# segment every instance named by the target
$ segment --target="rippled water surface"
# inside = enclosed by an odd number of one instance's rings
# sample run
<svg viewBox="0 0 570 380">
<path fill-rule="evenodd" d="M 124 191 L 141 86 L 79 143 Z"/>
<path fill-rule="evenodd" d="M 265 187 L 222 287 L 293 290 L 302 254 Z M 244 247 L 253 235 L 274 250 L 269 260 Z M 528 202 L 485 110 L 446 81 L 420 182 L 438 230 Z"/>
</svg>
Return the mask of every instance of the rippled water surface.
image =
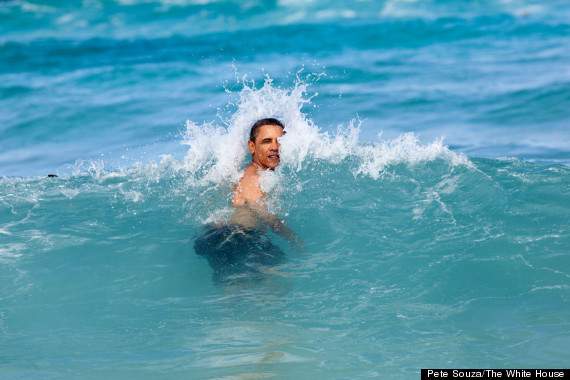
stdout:
<svg viewBox="0 0 570 380">
<path fill-rule="evenodd" d="M 88 0 L 81 2 L 0 1 L 0 378 L 298 378 L 303 379 L 418 378 L 420 368 L 565 368 L 570 356 L 570 252 L 570 136 L 569 7 L 566 1 L 345 1 L 134 1 Z M 269 206 L 304 240 L 301 250 L 269 230 L 257 237 L 285 255 L 283 261 L 251 268 L 239 281 L 217 282 L 209 262 L 194 250 L 209 223 L 223 223 L 230 215 L 229 196 L 248 158 L 244 142 L 253 121 L 271 115 L 286 123 L 279 169 L 261 175 Z"/>
</svg>

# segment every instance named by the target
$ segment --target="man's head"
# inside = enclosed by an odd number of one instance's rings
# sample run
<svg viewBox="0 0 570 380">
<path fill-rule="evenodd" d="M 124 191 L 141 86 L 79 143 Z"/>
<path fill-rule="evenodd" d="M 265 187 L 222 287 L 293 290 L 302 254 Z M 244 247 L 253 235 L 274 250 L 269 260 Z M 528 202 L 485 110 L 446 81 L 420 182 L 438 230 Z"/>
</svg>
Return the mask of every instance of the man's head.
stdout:
<svg viewBox="0 0 570 380">
<path fill-rule="evenodd" d="M 250 133 L 250 139 L 248 142 L 248 147 L 252 155 L 252 161 L 263 170 L 268 169 L 274 170 L 278 165 L 280 161 L 279 152 L 280 145 L 278 139 L 285 133 L 283 124 L 276 119 L 270 118 L 258 120 L 252 127 Z"/>
</svg>

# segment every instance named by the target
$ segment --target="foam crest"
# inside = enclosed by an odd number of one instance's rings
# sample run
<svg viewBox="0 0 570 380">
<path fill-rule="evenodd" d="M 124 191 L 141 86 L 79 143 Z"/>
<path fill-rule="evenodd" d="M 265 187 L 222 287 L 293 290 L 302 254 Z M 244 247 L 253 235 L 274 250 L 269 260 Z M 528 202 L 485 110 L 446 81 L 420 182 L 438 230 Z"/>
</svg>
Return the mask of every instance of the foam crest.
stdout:
<svg viewBox="0 0 570 380">
<path fill-rule="evenodd" d="M 410 165 L 431 161 L 438 159 L 444 159 L 454 166 L 459 165 L 470 165 L 469 161 L 465 155 L 456 153 L 443 144 L 443 138 L 437 139 L 431 143 L 426 145 L 422 145 L 419 140 L 418 136 L 412 133 L 405 133 L 394 139 L 368 145 L 361 146 L 356 155 L 361 159 L 356 174 L 364 174 L 376 179 L 380 176 L 389 165 L 400 164 L 402 163 Z"/>
<path fill-rule="evenodd" d="M 274 86 L 268 77 L 260 89 L 256 89 L 253 83 L 244 83 L 244 87 L 239 93 L 239 100 L 236 104 L 237 110 L 221 125 L 210 123 L 200 125 L 188 120 L 184 141 L 189 147 L 182 164 L 184 169 L 189 175 L 190 182 L 200 186 L 207 186 L 224 182 L 236 183 L 240 177 L 240 172 L 249 156 L 246 146 L 251 125 L 261 118 L 274 117 L 282 121 L 285 125 L 286 134 L 282 137 L 280 150 L 281 162 L 278 172 L 285 166 L 298 172 L 316 160 L 323 161 L 336 165 L 349 158 L 354 165 L 352 174 L 370 176 L 376 180 L 389 165 L 398 164 L 415 164 L 439 159 L 443 159 L 454 165 L 470 163 L 464 155 L 453 152 L 439 138 L 429 144 L 421 144 L 417 135 L 410 133 L 405 133 L 393 140 L 363 143 L 358 140 L 362 121 L 358 119 L 352 120 L 345 125 L 338 125 L 335 132 L 322 131 L 302 110 L 303 106 L 311 103 L 311 98 L 319 94 L 307 95 L 308 84 L 299 80 L 290 90 Z"/>
</svg>

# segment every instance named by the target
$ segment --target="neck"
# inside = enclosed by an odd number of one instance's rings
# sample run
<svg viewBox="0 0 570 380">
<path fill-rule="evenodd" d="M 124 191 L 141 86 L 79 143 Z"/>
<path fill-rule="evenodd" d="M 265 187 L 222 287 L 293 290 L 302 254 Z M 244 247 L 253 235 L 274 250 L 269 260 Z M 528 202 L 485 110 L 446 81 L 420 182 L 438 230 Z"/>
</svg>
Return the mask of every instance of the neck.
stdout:
<svg viewBox="0 0 570 380">
<path fill-rule="evenodd" d="M 253 162 L 253 159 L 251 163 L 259 170 L 266 170 L 263 167 L 254 161 Z"/>
</svg>

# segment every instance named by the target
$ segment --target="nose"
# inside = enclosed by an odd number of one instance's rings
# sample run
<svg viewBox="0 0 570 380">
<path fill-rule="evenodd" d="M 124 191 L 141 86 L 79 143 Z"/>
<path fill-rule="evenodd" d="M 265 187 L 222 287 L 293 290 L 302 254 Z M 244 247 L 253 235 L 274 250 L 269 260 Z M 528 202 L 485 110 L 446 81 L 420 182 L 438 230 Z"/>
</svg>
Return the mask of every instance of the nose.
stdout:
<svg viewBox="0 0 570 380">
<path fill-rule="evenodd" d="M 275 139 L 271 144 L 270 147 L 271 150 L 275 151 L 279 149 L 280 145 Z"/>
</svg>

